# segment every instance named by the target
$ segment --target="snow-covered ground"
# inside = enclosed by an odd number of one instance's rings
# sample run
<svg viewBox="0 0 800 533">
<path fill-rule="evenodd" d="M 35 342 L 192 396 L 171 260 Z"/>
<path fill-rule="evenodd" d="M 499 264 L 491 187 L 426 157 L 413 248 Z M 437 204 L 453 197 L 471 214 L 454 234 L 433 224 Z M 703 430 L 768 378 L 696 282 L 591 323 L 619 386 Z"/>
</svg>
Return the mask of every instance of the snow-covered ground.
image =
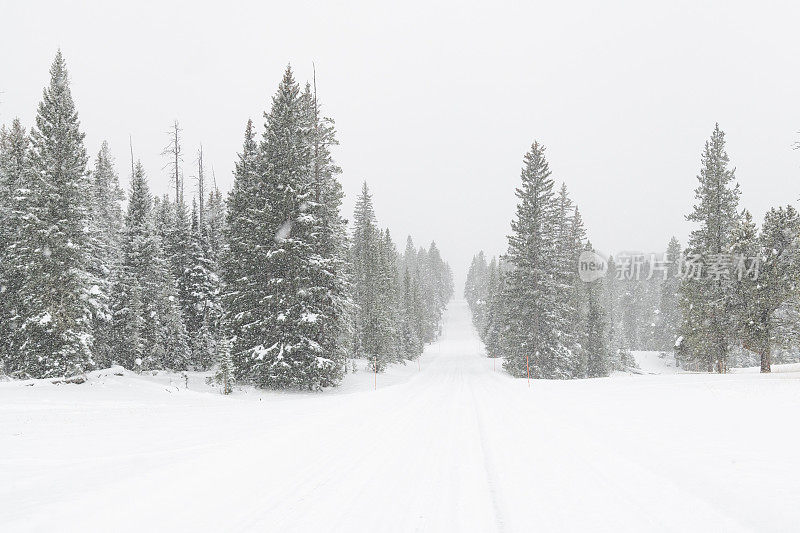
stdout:
<svg viewBox="0 0 800 533">
<path fill-rule="evenodd" d="M 340 388 L 322 393 L 275 393 L 243 389 L 226 398 L 204 384 L 203 375 L 191 375 L 188 391 L 180 376 L 102 373 L 83 385 L 37 383 L 0 383 L 0 531 L 586 531 L 793 531 L 800 522 L 800 427 L 800 371 L 763 375 L 747 372 L 728 375 L 680 374 L 643 375 L 563 382 L 512 380 L 484 356 L 463 301 L 450 305 L 442 342 L 429 346 L 420 363 L 394 367 L 377 379 L 365 370 L 349 376 Z"/>
<path fill-rule="evenodd" d="M 638 366 L 641 372 L 647 374 L 673 374 L 678 372 L 675 359 L 673 354 L 668 352 L 650 351 L 631 351 L 631 354 Z"/>
</svg>

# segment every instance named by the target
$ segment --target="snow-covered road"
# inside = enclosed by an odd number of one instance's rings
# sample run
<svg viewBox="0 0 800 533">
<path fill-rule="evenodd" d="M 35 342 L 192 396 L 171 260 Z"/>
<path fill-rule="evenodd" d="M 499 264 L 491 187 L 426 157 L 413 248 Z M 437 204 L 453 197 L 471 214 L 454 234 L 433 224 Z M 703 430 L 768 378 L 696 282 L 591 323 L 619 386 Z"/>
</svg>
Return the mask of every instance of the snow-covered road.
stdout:
<svg viewBox="0 0 800 533">
<path fill-rule="evenodd" d="M 484 357 L 464 303 L 457 300 L 449 307 L 442 341 L 427 348 L 418 371 L 415 363 L 378 377 L 378 391 L 372 390 L 372 377 L 362 372 L 349 378 L 339 390 L 318 394 L 266 394 L 259 399 L 186 391 L 167 392 L 162 385 L 133 376 L 109 380 L 98 386 L 25 387 L 0 383 L 0 531 L 599 531 L 684 531 L 793 530 L 800 521 L 800 469 L 797 415 L 800 402 L 798 374 L 628 376 L 567 382 L 513 380 Z"/>
</svg>

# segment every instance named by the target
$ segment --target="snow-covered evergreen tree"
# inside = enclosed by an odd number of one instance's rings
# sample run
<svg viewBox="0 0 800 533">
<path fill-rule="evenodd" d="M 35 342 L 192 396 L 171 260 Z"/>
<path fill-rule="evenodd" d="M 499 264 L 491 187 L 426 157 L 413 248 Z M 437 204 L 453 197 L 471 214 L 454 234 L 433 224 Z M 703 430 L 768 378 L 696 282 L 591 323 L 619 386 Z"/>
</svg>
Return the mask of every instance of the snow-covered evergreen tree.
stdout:
<svg viewBox="0 0 800 533">
<path fill-rule="evenodd" d="M 28 366 L 21 348 L 26 339 L 22 327 L 25 313 L 21 298 L 21 290 L 32 261 L 39 261 L 38 254 L 35 249 L 36 242 L 34 237 L 35 227 L 28 219 L 32 189 L 30 159 L 30 141 L 19 120 L 15 119 L 9 129 L 0 128 L 0 361 L 7 374 L 18 375 L 26 373 Z"/>
<path fill-rule="evenodd" d="M 228 340 L 222 340 L 217 345 L 216 359 L 217 369 L 214 379 L 222 386 L 222 393 L 226 395 L 232 393 L 235 373 L 231 355 L 230 344 Z"/>
<path fill-rule="evenodd" d="M 191 224 L 191 234 L 188 247 L 187 266 L 177 285 L 185 325 L 189 339 L 191 351 L 191 364 L 196 368 L 207 369 L 214 363 L 217 343 L 219 339 L 218 328 L 221 312 L 219 297 L 219 280 L 215 270 L 215 266 L 210 258 L 210 249 L 205 232 L 202 231 L 196 205 L 193 201 Z"/>
<path fill-rule="evenodd" d="M 508 337 L 505 333 L 508 329 L 508 316 L 506 274 L 501 262 L 497 263 L 494 269 L 495 261 L 490 262 L 490 271 L 495 271 L 494 280 L 491 285 L 487 318 L 483 339 L 486 346 L 487 355 L 493 358 L 504 357 L 509 351 L 507 343 Z"/>
<path fill-rule="evenodd" d="M 344 264 L 343 223 L 338 212 L 342 192 L 335 177 L 337 170 L 326 150 L 333 143 L 332 130 L 323 128 L 317 105 L 310 92 L 302 94 L 288 67 L 267 114 L 263 142 L 256 148 L 252 124 L 248 124 L 244 150 L 237 165 L 236 180 L 229 204 L 228 227 L 229 256 L 226 260 L 226 300 L 230 306 L 226 317 L 234 339 L 233 355 L 237 373 L 263 387 L 303 387 L 315 389 L 337 383 L 343 372 L 343 347 L 340 343 L 345 324 L 341 317 L 347 303 Z"/>
<path fill-rule="evenodd" d="M 576 205 L 571 214 L 568 235 L 562 262 L 564 284 L 568 287 L 569 293 L 562 312 L 565 319 L 565 330 L 569 332 L 562 340 L 571 352 L 572 362 L 571 378 L 582 378 L 587 376 L 589 371 L 588 366 L 590 355 L 587 351 L 587 336 L 592 325 L 586 323 L 589 319 L 589 309 L 591 294 L 585 283 L 578 276 L 578 258 L 584 249 L 591 251 L 591 247 L 585 248 L 586 231 L 578 208 Z M 603 339 L 591 338 L 595 345 L 593 349 L 598 352 L 597 344 L 603 344 Z M 601 325 L 602 319 L 598 315 L 593 318 Z"/>
<path fill-rule="evenodd" d="M 397 253 L 388 230 L 379 231 L 377 246 L 377 260 L 375 285 L 377 289 L 374 309 L 376 324 L 373 341 L 374 345 L 372 361 L 377 365 L 377 370 L 382 371 L 389 363 L 399 361 L 411 355 L 401 353 L 400 335 L 401 319 L 397 281 L 398 277 L 397 262 Z"/>
<path fill-rule="evenodd" d="M 583 228 L 574 203 L 569 196 L 566 185 L 562 183 L 555 198 L 555 209 L 553 221 L 553 269 L 551 273 L 556 284 L 562 288 L 563 296 L 554 300 L 553 319 L 559 323 L 555 326 L 561 333 L 560 343 L 567 349 L 569 362 L 568 377 L 584 376 L 585 370 L 585 361 L 580 349 L 580 340 L 583 333 L 581 310 L 583 287 L 577 278 L 577 258 L 580 252 Z M 578 248 L 576 253 L 576 243 Z"/>
<path fill-rule="evenodd" d="M 416 316 L 416 311 L 420 306 L 418 289 L 414 284 L 408 268 L 406 268 L 403 275 L 402 295 L 401 304 L 401 320 L 399 336 L 400 340 L 400 348 L 405 357 L 412 359 L 417 357 L 423 353 L 423 343 L 420 337 L 419 326 L 419 322 Z"/>
<path fill-rule="evenodd" d="M 660 294 L 658 320 L 658 350 L 672 351 L 679 335 L 678 331 L 681 324 L 681 317 L 679 303 L 679 289 L 680 285 L 679 268 L 681 253 L 680 242 L 673 236 L 669 242 L 665 254 L 664 261 L 668 263 L 666 277 L 662 276 L 660 280 Z"/>
<path fill-rule="evenodd" d="M 525 376 L 528 359 L 532 376 L 539 378 L 569 378 L 572 361 L 569 349 L 563 343 L 565 318 L 559 311 L 569 296 L 569 289 L 553 275 L 559 268 L 557 221 L 558 212 L 553 189 L 554 185 L 542 145 L 535 141 L 525 157 L 521 174 L 522 184 L 516 191 L 519 202 L 512 226 L 507 257 L 511 267 L 507 275 L 504 295 L 506 311 L 499 333 L 503 339 L 500 344 L 508 350 L 504 366 L 513 376 Z"/>
<path fill-rule="evenodd" d="M 686 254 L 706 266 L 717 264 L 730 252 L 734 230 L 738 220 L 737 208 L 740 194 L 733 169 L 728 168 L 729 159 L 725 149 L 724 134 L 717 124 L 711 137 L 706 143 L 701 159 L 702 165 L 698 178 L 699 184 L 695 192 L 696 203 L 687 220 L 697 223 L 698 227 L 691 233 Z M 735 336 L 734 316 L 732 312 L 734 294 L 732 279 L 705 270 L 697 276 L 685 276 L 681 285 L 681 296 L 683 323 L 681 330 L 688 351 L 699 365 L 709 371 L 726 372 L 728 352 Z"/>
<path fill-rule="evenodd" d="M 206 207 L 206 225 L 205 230 L 208 243 L 208 251 L 209 259 L 214 266 L 215 272 L 219 273 L 222 257 L 225 247 L 225 229 L 226 207 L 223 199 L 222 194 L 218 188 L 215 187 L 210 193 Z"/>
<path fill-rule="evenodd" d="M 189 352 L 188 341 L 181 314 L 174 281 L 154 228 L 152 210 L 152 199 L 141 163 L 137 163 L 132 179 L 122 242 L 123 258 L 113 294 L 113 329 L 114 361 L 128 368 L 135 368 L 137 359 L 141 361 L 141 367 L 145 369 L 162 369 L 185 370 L 189 363 Z"/>
<path fill-rule="evenodd" d="M 166 249 L 169 242 L 171 233 L 173 232 L 176 222 L 175 204 L 169 200 L 168 194 L 161 197 L 153 197 L 153 220 L 155 232 L 162 244 L 162 248 Z"/>
<path fill-rule="evenodd" d="M 489 293 L 488 295 L 489 268 L 482 250 L 473 259 L 465 283 L 464 295 L 472 313 L 473 323 L 479 332 L 484 331 L 487 318 Z"/>
<path fill-rule="evenodd" d="M 603 287 L 602 278 L 585 284 L 585 290 L 587 310 L 584 325 L 584 330 L 581 342 L 581 351 L 586 362 L 585 376 L 590 377 L 608 376 L 609 370 L 605 317 L 605 312 L 602 305 L 602 295 Z M 591 244 L 587 243 L 585 249 L 592 250 Z"/>
<path fill-rule="evenodd" d="M 311 269 L 311 281 L 314 287 L 312 296 L 317 316 L 315 323 L 319 342 L 325 354 L 338 366 L 344 367 L 348 350 L 352 344 L 352 316 L 353 310 L 348 265 L 349 243 L 345 219 L 341 215 L 341 206 L 344 194 L 338 178 L 342 171 L 334 160 L 330 149 L 338 143 L 333 119 L 323 116 L 316 92 L 316 79 L 313 87 L 308 83 L 302 99 L 307 125 L 311 159 L 310 172 L 310 198 L 306 200 L 307 212 L 313 224 L 311 231 L 312 255 L 310 259 Z"/>
<path fill-rule="evenodd" d="M 172 225 L 165 228 L 159 226 L 158 233 L 163 233 L 162 241 L 162 248 L 170 269 L 170 274 L 177 283 L 181 286 L 181 281 L 190 267 L 191 225 L 191 216 L 187 206 L 182 202 L 172 203 L 165 197 L 161 205 L 161 212 L 156 213 L 158 222 L 162 223 L 162 217 L 167 217 Z M 181 293 L 181 305 L 185 305 L 189 299 L 186 295 Z M 179 196 L 184 196 L 182 191 Z"/>
<path fill-rule="evenodd" d="M 111 321 L 110 301 L 113 283 L 118 275 L 121 261 L 121 240 L 123 229 L 123 219 L 121 203 L 124 197 L 107 143 L 103 142 L 96 159 L 92 180 L 91 213 L 90 227 L 92 256 L 91 271 L 97 281 L 97 289 L 93 291 L 92 298 L 99 311 L 94 314 L 93 326 L 95 337 L 94 353 L 97 364 L 102 367 L 108 366 L 113 357 L 113 346 L 110 341 Z"/>
<path fill-rule="evenodd" d="M 355 357 L 366 359 L 373 368 L 382 371 L 388 363 L 418 356 L 424 344 L 435 339 L 440 330 L 442 312 L 453 293 L 452 274 L 448 265 L 443 261 L 435 242 L 427 249 L 414 250 L 413 239 L 408 237 L 404 254 L 400 257 L 388 231 L 378 228 L 369 190 L 365 182 L 355 205 L 353 234 L 351 252 L 353 295 L 355 307 L 353 351 Z"/>
<path fill-rule="evenodd" d="M 87 166 L 88 161 L 76 109 L 72 97 L 65 61 L 59 50 L 50 70 L 51 79 L 44 91 L 31 134 L 31 186 L 26 218 L 28 227 L 24 229 L 20 245 L 34 252 L 26 264 L 26 271 L 18 293 L 24 310 L 24 320 L 20 327 L 24 332 L 24 342 L 19 347 L 24 363 L 23 371 L 38 377 L 60 376 L 79 373 L 94 366 L 92 320 L 99 310 L 93 303 L 93 294 L 99 287 L 99 282 L 91 273 L 90 235 L 89 231 L 91 188 Z"/>
<path fill-rule="evenodd" d="M 759 354 L 761 362 L 761 372 L 771 372 L 772 347 L 790 339 L 796 343 L 800 332 L 791 308 L 786 308 L 796 305 L 797 293 L 800 282 L 800 216 L 794 206 L 771 208 L 767 213 L 759 237 L 755 239 L 755 226 L 748 212 L 743 212 L 738 229 L 734 233 L 734 256 L 747 264 L 737 264 L 734 279 L 738 305 L 736 309 L 739 327 L 745 347 Z M 749 262 L 757 257 L 760 264 L 756 267 Z"/>
<path fill-rule="evenodd" d="M 268 274 L 260 265 L 265 252 L 263 243 L 272 238 L 262 220 L 265 203 L 265 190 L 259 177 L 260 159 L 253 124 L 250 119 L 246 125 L 243 147 L 235 166 L 233 188 L 227 201 L 226 233 L 227 249 L 223 256 L 222 270 L 225 283 L 223 296 L 224 322 L 227 334 L 232 337 L 231 352 L 237 379 L 250 380 L 250 351 L 260 343 L 260 325 L 263 321 L 266 310 L 261 304 L 262 298 L 266 297 L 265 290 Z"/>
<path fill-rule="evenodd" d="M 371 195 L 365 181 L 361 193 L 357 199 L 354 214 L 354 224 L 351 253 L 353 292 L 354 303 L 356 307 L 354 318 L 354 338 L 353 351 L 355 357 L 367 359 L 379 370 L 383 369 L 390 359 L 382 342 L 382 324 L 386 324 L 379 310 L 381 295 L 382 274 L 380 260 L 382 240 L 377 224 Z"/>
</svg>

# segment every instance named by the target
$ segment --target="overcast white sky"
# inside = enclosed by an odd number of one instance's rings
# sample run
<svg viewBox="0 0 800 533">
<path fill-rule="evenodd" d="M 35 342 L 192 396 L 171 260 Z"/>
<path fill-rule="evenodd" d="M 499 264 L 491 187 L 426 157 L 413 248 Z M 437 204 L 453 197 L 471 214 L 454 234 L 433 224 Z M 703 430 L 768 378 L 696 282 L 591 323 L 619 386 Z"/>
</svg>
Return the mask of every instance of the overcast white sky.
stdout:
<svg viewBox="0 0 800 533">
<path fill-rule="evenodd" d="M 566 181 L 583 214 L 592 242 L 600 251 L 663 249 L 673 233 L 684 243 L 690 227 L 683 219 L 691 207 L 702 147 L 717 120 L 727 134 L 728 150 L 743 191 L 742 202 L 760 220 L 767 208 L 800 198 L 800 151 L 791 150 L 800 129 L 800 2 L 603 2 L 438 3 L 405 1 L 394 4 L 283 2 L 45 2 L 0 0 L 0 123 L 18 116 L 30 127 L 57 47 L 65 54 L 89 151 L 94 155 L 103 139 L 108 139 L 127 187 L 129 134 L 158 194 L 170 190 L 161 153 L 170 124 L 177 117 L 185 131 L 186 175 L 192 175 L 193 153 L 201 141 L 221 187 L 227 191 L 247 118 L 259 123 L 287 63 L 291 62 L 300 81 L 310 78 L 312 61 L 316 62 L 318 90 L 327 114 L 336 119 L 341 145 L 336 152 L 347 197 L 344 208 L 348 219 L 362 179 L 372 187 L 379 223 L 390 228 L 401 250 L 408 233 L 420 244 L 436 240 L 460 281 L 472 255 L 481 248 L 492 254 L 504 252 L 523 155 L 535 138 L 546 145 L 555 179 Z"/>
</svg>

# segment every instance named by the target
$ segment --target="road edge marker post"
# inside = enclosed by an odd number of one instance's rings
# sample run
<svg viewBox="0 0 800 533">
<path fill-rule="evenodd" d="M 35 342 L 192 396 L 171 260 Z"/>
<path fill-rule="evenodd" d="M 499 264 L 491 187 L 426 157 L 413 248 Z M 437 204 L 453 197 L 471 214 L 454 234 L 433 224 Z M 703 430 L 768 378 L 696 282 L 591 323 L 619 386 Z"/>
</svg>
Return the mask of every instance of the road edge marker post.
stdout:
<svg viewBox="0 0 800 533">
<path fill-rule="evenodd" d="M 528 386 L 530 389 L 530 380 L 529 361 L 529 355 L 526 354 L 526 370 L 527 376 Z"/>
</svg>

